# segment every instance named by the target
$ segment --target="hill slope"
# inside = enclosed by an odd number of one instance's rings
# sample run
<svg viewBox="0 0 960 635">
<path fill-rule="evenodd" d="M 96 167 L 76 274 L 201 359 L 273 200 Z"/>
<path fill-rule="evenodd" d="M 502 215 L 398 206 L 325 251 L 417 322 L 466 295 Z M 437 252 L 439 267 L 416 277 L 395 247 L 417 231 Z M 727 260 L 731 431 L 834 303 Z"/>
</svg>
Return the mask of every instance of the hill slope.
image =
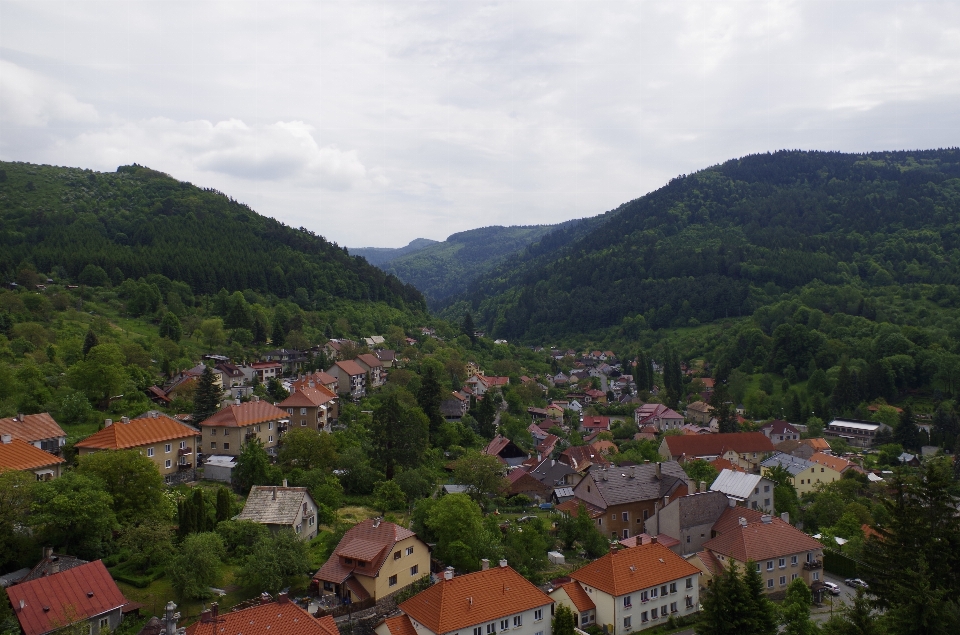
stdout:
<svg viewBox="0 0 960 635">
<path fill-rule="evenodd" d="M 291 228 L 211 189 L 203 189 L 141 166 L 123 166 L 114 173 L 98 173 L 87 170 L 0 161 L 0 271 L 11 280 L 24 261 L 40 271 L 58 271 L 62 277 L 76 281 L 88 264 L 101 267 L 115 283 L 155 273 L 189 284 L 195 293 L 216 293 L 221 287 L 230 291 L 250 289 L 283 297 L 305 294 L 320 306 L 334 298 L 380 301 L 399 308 L 423 309 L 422 294 L 308 230 Z"/>
<path fill-rule="evenodd" d="M 435 309 L 445 306 L 453 296 L 467 292 L 475 280 L 492 269 L 508 257 L 521 251 L 529 245 L 558 230 L 568 230 L 574 235 L 579 235 L 598 221 L 594 219 L 579 219 L 555 225 L 523 226 L 492 226 L 455 233 L 442 242 L 435 243 L 417 251 L 405 254 L 380 264 L 384 270 L 413 285 L 424 293 L 431 307 Z"/>
<path fill-rule="evenodd" d="M 385 263 L 401 256 L 417 251 L 434 244 L 438 243 L 438 241 L 424 238 L 417 238 L 412 241 L 403 247 L 397 248 L 383 248 L 371 247 L 347 248 L 350 254 L 356 256 L 360 256 L 364 258 L 371 264 L 375 266 L 380 266 Z"/>
<path fill-rule="evenodd" d="M 830 286 L 853 281 L 866 287 L 915 282 L 956 285 L 960 279 L 960 150 L 851 154 L 787 151 L 732 160 L 671 182 L 659 190 L 625 204 L 587 234 L 561 245 L 534 245 L 476 281 L 468 303 L 477 312 L 476 323 L 498 337 L 533 341 L 576 334 L 598 333 L 615 326 L 624 330 L 684 326 L 752 313 L 758 308 L 823 283 Z"/>
</svg>

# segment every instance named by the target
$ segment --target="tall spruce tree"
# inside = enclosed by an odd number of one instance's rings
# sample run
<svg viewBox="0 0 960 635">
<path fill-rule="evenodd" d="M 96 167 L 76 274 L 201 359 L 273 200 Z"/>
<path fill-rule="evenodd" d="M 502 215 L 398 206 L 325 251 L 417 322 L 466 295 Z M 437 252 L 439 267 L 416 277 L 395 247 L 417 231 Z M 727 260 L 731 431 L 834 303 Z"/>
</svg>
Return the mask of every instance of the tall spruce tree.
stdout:
<svg viewBox="0 0 960 635">
<path fill-rule="evenodd" d="M 897 427 L 894 432 L 894 439 L 898 443 L 906 450 L 916 452 L 920 451 L 921 442 L 920 433 L 915 421 L 913 411 L 911 406 L 907 404 L 901 413 Z"/>
<path fill-rule="evenodd" d="M 232 517 L 232 502 L 233 496 L 226 487 L 220 487 L 217 492 L 216 507 L 216 523 L 219 523 L 228 520 Z"/>
<path fill-rule="evenodd" d="M 475 344 L 477 339 L 476 336 L 476 328 L 472 316 L 470 312 L 466 312 L 461 323 L 461 331 L 470 339 L 471 343 Z"/>
<path fill-rule="evenodd" d="M 430 423 L 430 437 L 432 441 L 436 440 L 444 423 L 444 419 L 440 409 L 443 391 L 440 379 L 441 369 L 438 363 L 424 363 L 421 379 L 421 385 L 416 397 L 417 401 Z"/>
<path fill-rule="evenodd" d="M 194 397 L 193 422 L 195 425 L 200 423 L 216 413 L 219 409 L 222 392 L 215 382 L 215 377 L 210 367 L 207 365 L 197 381 L 197 385 Z"/>
<path fill-rule="evenodd" d="M 88 330 L 85 336 L 82 351 L 83 357 L 85 358 L 91 349 L 95 347 L 100 343 L 97 336 L 92 329 L 88 329 Z"/>
<path fill-rule="evenodd" d="M 843 357 L 837 377 L 837 381 L 830 399 L 830 406 L 834 413 L 841 415 L 850 411 L 855 408 L 859 400 L 857 382 L 855 375 L 850 370 L 848 364 L 847 359 Z"/>
</svg>

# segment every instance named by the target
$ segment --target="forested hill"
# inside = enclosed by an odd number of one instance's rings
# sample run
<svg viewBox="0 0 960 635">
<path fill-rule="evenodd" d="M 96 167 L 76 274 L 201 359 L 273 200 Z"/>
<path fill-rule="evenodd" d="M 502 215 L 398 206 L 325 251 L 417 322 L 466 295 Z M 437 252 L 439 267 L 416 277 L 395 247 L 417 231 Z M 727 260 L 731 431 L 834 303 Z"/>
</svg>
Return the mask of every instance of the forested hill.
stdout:
<svg viewBox="0 0 960 635">
<path fill-rule="evenodd" d="M 586 235 L 563 245 L 562 235 L 532 246 L 475 282 L 468 299 L 478 325 L 497 337 L 536 341 L 574 334 L 601 334 L 615 326 L 627 336 L 639 329 L 687 326 L 733 316 L 752 315 L 758 308 L 806 291 L 827 298 L 830 288 L 843 285 L 861 290 L 915 282 L 941 286 L 934 293 L 956 292 L 960 271 L 960 149 L 859 154 L 788 151 L 743 157 L 673 180 L 659 190 L 623 205 Z"/>
<path fill-rule="evenodd" d="M 220 192 L 201 188 L 139 165 L 123 166 L 113 173 L 22 163 L 0 162 L 0 270 L 10 281 L 24 262 L 41 271 L 57 272 L 67 280 L 79 281 L 90 264 L 103 270 L 114 284 L 152 274 L 162 274 L 173 280 L 185 282 L 199 295 L 248 289 L 284 297 L 307 295 L 318 307 L 333 299 L 381 301 L 398 308 L 425 309 L 424 299 L 418 291 L 308 230 L 291 228 L 274 219 L 263 216 Z M 103 280 L 87 280 L 88 284 L 101 285 Z M 91 267 L 88 276 L 102 273 Z"/>
<path fill-rule="evenodd" d="M 586 233 L 588 228 L 599 222 L 600 216 L 589 219 L 576 219 L 556 225 L 512 226 L 490 226 L 452 234 L 445 240 L 399 256 L 379 264 L 386 271 L 415 286 L 424 293 L 432 309 L 443 308 L 452 297 L 468 292 L 474 281 L 495 267 L 508 257 L 517 253 L 551 233 L 561 232 L 565 235 L 578 236 Z"/>
<path fill-rule="evenodd" d="M 371 264 L 378 266 L 403 255 L 417 251 L 429 246 L 437 243 L 439 241 L 423 238 L 417 238 L 401 248 L 382 248 L 372 247 L 348 248 L 349 254 L 356 256 L 360 256 L 364 258 Z"/>
</svg>

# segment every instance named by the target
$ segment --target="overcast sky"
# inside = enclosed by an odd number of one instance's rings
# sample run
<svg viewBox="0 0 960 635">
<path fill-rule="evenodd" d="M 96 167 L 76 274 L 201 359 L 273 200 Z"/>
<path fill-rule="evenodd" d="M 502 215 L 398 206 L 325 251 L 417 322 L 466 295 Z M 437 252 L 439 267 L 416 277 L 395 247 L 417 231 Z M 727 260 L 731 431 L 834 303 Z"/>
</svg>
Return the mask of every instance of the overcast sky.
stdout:
<svg viewBox="0 0 960 635">
<path fill-rule="evenodd" d="M 545 224 L 602 213 L 665 184 L 670 179 L 741 155 L 787 148 L 856 151 L 960 146 L 960 2 L 802 2 L 478 1 L 177 1 L 0 0 L 0 158 L 108 170 L 135 162 L 229 194 L 260 212 L 349 246 L 400 246 L 417 236 L 441 240 L 456 231 L 497 224 Z"/>
</svg>

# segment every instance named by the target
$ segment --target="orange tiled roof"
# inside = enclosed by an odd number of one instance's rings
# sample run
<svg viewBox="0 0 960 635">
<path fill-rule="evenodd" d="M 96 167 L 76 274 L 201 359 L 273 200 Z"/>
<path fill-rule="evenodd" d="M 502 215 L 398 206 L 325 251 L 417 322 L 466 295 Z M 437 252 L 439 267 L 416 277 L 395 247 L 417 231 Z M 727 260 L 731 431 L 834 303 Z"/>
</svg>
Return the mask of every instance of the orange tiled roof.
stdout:
<svg viewBox="0 0 960 635">
<path fill-rule="evenodd" d="M 116 422 L 94 434 L 76 443 L 76 447 L 92 449 L 114 450 L 134 448 L 155 443 L 198 436 L 198 431 L 162 413 L 157 413 L 156 417 L 151 416 L 151 412 L 126 422 Z"/>
<path fill-rule="evenodd" d="M 49 413 L 42 413 L 31 415 L 24 415 L 22 421 L 17 418 L 6 418 L 0 419 L 0 434 L 9 434 L 16 439 L 20 439 L 29 443 L 54 438 L 65 437 L 66 433 L 56 422 Z"/>
<path fill-rule="evenodd" d="M 339 635 L 339 631 L 332 617 L 315 618 L 306 611 L 290 601 L 279 601 L 262 604 L 237 611 L 219 614 L 216 621 L 203 622 L 199 621 L 186 628 L 186 635 Z"/>
<path fill-rule="evenodd" d="M 572 578 L 616 597 L 700 573 L 697 568 L 662 544 L 652 542 L 647 544 L 621 549 L 607 554 L 570 574 Z"/>
<path fill-rule="evenodd" d="M 229 405 L 201 423 L 205 427 L 242 427 L 264 422 L 288 418 L 287 413 L 268 402 L 262 400 L 248 402 L 237 405 Z"/>
<path fill-rule="evenodd" d="M 692 436 L 666 436 L 665 441 L 672 457 L 685 456 L 689 459 L 701 456 L 720 455 L 727 451 L 732 450 L 738 453 L 752 452 L 765 453 L 774 451 L 773 445 L 769 438 L 759 432 L 739 432 L 737 433 L 711 434 Z"/>
<path fill-rule="evenodd" d="M 435 584 L 401 604 L 399 608 L 413 619 L 437 634 L 454 632 L 465 627 L 492 621 L 510 615 L 552 604 L 553 600 L 509 566 L 499 567 L 455 577 Z"/>
<path fill-rule="evenodd" d="M 332 555 L 314 576 L 315 579 L 341 583 L 352 573 L 367 575 L 377 575 L 390 551 L 396 543 L 416 535 L 411 531 L 394 523 L 369 519 L 350 528 L 339 542 Z M 359 572 L 351 567 L 345 567 L 340 564 L 340 556 L 352 557 L 370 561 L 372 565 Z"/>
<path fill-rule="evenodd" d="M 577 498 L 573 498 L 556 506 L 556 510 L 560 512 L 569 514 L 570 516 L 577 517 L 580 504 L 582 503 L 591 519 L 596 519 L 604 514 L 604 510 L 588 502 Z"/>
<path fill-rule="evenodd" d="M 277 405 L 281 408 L 288 407 L 317 407 L 336 398 L 334 394 L 324 386 L 319 386 L 311 387 L 307 386 L 298 388 L 295 392 L 292 393 L 284 400 Z"/>
<path fill-rule="evenodd" d="M 576 608 L 578 612 L 582 612 L 596 609 L 596 605 L 579 583 L 575 580 L 561 586 Z"/>
<path fill-rule="evenodd" d="M 14 438 L 8 443 L 0 443 L 0 472 L 7 470 L 29 470 L 66 462 L 61 458 L 53 455 L 38 448 L 18 438 Z"/>
<path fill-rule="evenodd" d="M 824 545 L 774 515 L 769 523 L 763 523 L 761 512 L 741 507 L 727 508 L 713 526 L 718 535 L 704 543 L 704 548 L 741 562 L 766 560 L 800 552 L 822 549 Z M 739 521 L 742 516 L 746 521 L 746 526 L 742 526 Z"/>
<path fill-rule="evenodd" d="M 723 469 L 727 469 L 735 471 L 744 472 L 744 470 L 738 465 L 736 465 L 724 458 L 718 457 L 709 463 L 719 472 L 723 470 Z"/>
<path fill-rule="evenodd" d="M 419 635 L 413 626 L 408 616 L 404 614 L 400 614 L 400 615 L 388 618 L 383 622 L 391 635 Z"/>
<path fill-rule="evenodd" d="M 809 446 L 818 452 L 822 452 L 830 449 L 830 445 L 825 439 L 821 438 L 811 438 L 803 440 L 801 442 Z"/>
<path fill-rule="evenodd" d="M 838 472 L 842 472 L 855 464 L 843 458 L 823 453 L 824 452 L 815 452 L 808 460 L 830 468 Z"/>
</svg>

